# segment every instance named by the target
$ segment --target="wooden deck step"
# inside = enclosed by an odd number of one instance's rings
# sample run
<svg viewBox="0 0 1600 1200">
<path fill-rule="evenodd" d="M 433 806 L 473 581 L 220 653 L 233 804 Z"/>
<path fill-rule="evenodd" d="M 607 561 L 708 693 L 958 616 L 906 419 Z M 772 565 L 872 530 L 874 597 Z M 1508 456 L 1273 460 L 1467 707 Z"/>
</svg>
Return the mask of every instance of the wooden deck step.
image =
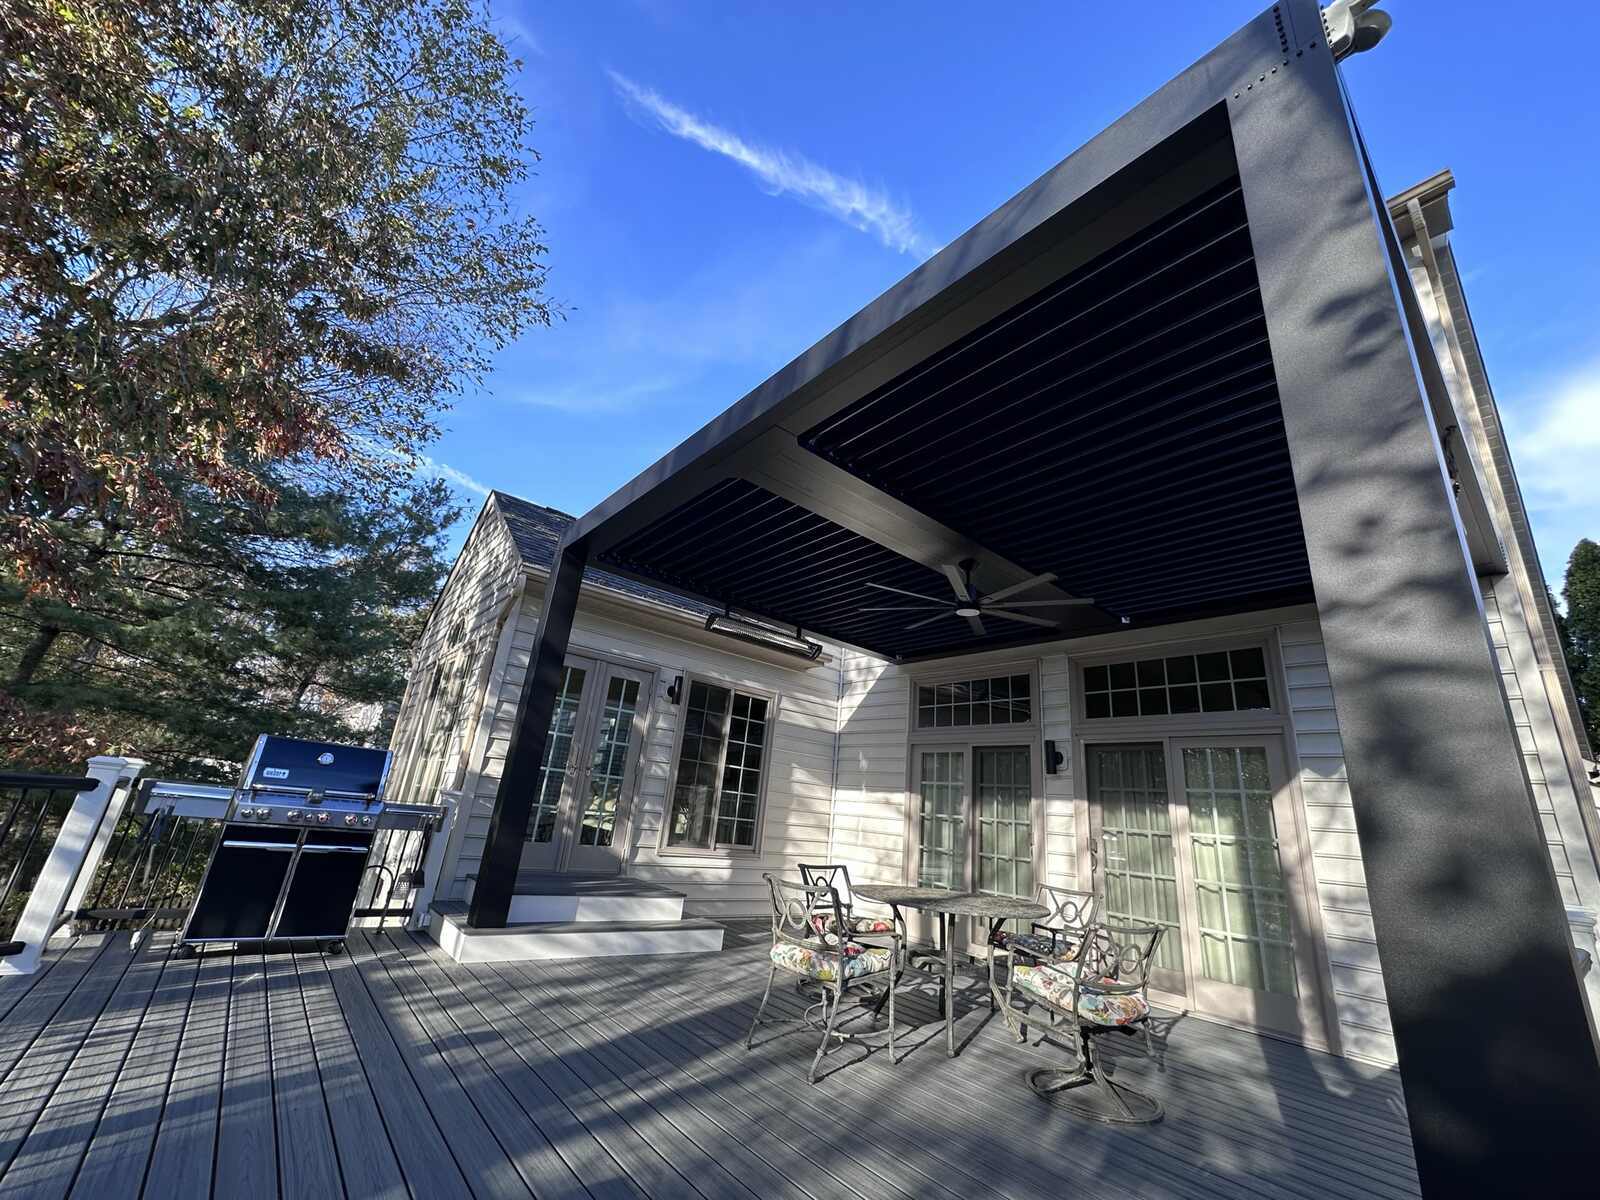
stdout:
<svg viewBox="0 0 1600 1200">
<path fill-rule="evenodd" d="M 434 905 L 428 931 L 444 952 L 457 962 L 472 963 L 717 952 L 722 948 L 724 927 L 713 920 L 698 918 L 655 920 L 514 922 L 501 929 L 475 929 L 467 925 L 465 905 Z"/>
</svg>

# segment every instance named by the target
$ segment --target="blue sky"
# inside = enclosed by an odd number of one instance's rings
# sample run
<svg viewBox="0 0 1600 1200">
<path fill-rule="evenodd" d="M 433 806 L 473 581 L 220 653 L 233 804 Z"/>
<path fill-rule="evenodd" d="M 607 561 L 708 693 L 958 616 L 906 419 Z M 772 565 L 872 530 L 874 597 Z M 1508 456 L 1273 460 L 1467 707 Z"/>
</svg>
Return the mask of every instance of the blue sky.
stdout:
<svg viewBox="0 0 1600 1200">
<path fill-rule="evenodd" d="M 972 5 L 736 5 L 645 0 L 549 5 L 493 0 L 494 22 L 525 63 L 518 85 L 535 112 L 542 163 L 518 200 L 548 226 L 552 292 L 569 316 L 506 350 L 483 389 L 462 398 L 432 454 L 474 507 L 492 486 L 576 513 L 587 509 L 1089 138 L 1264 7 L 1264 0 L 1114 5 L 1015 3 L 984 16 Z M 1557 582 L 1573 542 L 1600 529 L 1600 249 L 1595 242 L 1594 198 L 1600 191 L 1600 86 L 1589 56 L 1600 35 L 1596 6 L 1389 0 L 1396 28 L 1380 49 L 1343 66 L 1385 190 L 1395 192 L 1448 165 L 1457 174 L 1455 241 L 1492 381 L 1506 415 L 1547 572 Z"/>
</svg>

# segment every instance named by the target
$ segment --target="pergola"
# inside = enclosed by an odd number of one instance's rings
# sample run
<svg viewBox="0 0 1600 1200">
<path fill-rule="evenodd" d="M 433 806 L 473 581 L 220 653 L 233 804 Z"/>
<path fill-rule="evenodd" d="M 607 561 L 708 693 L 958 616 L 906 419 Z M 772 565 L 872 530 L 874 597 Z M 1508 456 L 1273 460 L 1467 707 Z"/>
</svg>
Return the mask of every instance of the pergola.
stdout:
<svg viewBox="0 0 1600 1200">
<path fill-rule="evenodd" d="M 1600 1062 L 1553 874 L 1489 642 L 1476 577 L 1506 569 L 1474 478 L 1456 475 L 1439 437 L 1451 408 L 1317 5 L 1292 0 L 1272 7 L 571 526 L 557 554 L 469 916 L 475 927 L 504 926 L 583 570 L 592 563 L 903 662 L 1292 604 L 1315 603 L 1323 632 L 1420 1176 L 1428 1195 L 1563 1192 L 1588 1171 L 1600 1100 Z M 1050 571 L 1056 583 L 1035 595 L 1086 598 L 1053 630 L 1011 621 L 910 623 L 902 613 L 863 613 L 863 579 L 945 596 L 944 565 L 970 557 L 989 591 Z"/>
</svg>

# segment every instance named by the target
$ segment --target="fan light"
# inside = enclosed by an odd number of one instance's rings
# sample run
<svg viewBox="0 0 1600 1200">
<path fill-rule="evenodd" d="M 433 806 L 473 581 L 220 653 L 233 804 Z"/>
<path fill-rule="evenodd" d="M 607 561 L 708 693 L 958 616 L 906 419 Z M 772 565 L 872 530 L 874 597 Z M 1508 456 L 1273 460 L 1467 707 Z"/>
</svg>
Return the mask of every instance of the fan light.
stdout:
<svg viewBox="0 0 1600 1200">
<path fill-rule="evenodd" d="M 981 615 L 981 609 L 971 606 L 962 606 L 955 609 L 955 615 L 965 618 L 976 617 Z"/>
</svg>

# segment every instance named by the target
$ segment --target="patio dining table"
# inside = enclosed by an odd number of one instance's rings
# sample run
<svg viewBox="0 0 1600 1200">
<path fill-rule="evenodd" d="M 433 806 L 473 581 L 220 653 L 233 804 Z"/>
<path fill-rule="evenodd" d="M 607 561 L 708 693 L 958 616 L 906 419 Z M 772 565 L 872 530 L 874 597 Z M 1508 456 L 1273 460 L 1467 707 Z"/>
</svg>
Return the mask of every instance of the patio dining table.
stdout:
<svg viewBox="0 0 1600 1200">
<path fill-rule="evenodd" d="M 856 897 L 888 905 L 899 915 L 902 908 L 918 909 L 937 915 L 939 936 L 937 954 L 920 953 L 924 963 L 931 958 L 938 962 L 947 1055 L 955 1058 L 953 998 L 956 968 L 955 939 L 957 917 L 974 917 L 988 922 L 985 944 L 989 955 L 988 983 L 992 1009 L 1004 1009 L 1004 1001 L 995 984 L 993 973 L 993 939 L 1000 926 L 1008 920 L 1036 920 L 1049 914 L 1049 909 L 1028 899 L 980 893 L 957 893 L 945 889 L 892 885 L 855 885 L 852 890 Z M 899 984 L 898 974 L 890 986 Z M 925 965 L 913 969 L 927 970 Z"/>
</svg>

